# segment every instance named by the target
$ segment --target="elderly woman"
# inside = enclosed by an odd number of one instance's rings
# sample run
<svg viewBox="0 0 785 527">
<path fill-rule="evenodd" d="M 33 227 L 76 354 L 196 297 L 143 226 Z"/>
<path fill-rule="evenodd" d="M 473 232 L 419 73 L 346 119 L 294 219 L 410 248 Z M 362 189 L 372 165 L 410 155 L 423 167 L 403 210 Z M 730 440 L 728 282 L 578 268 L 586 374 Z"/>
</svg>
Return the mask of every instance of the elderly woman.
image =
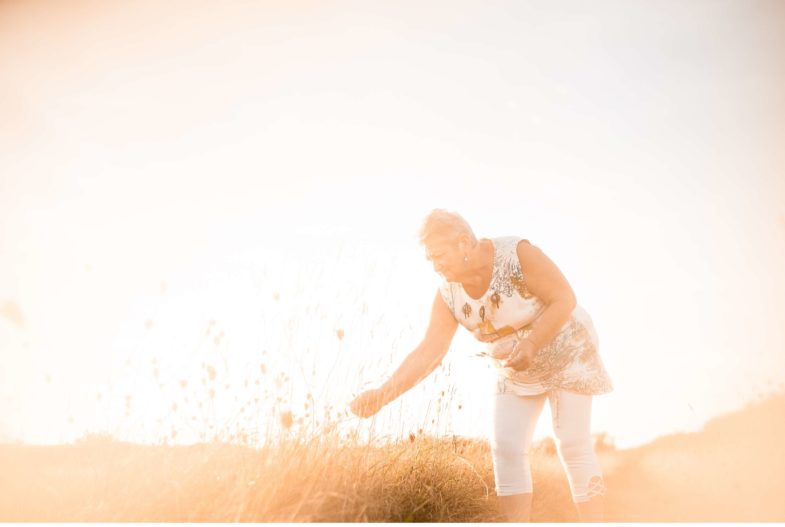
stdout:
<svg viewBox="0 0 785 527">
<path fill-rule="evenodd" d="M 381 387 L 361 393 L 351 404 L 352 412 L 363 417 L 370 416 L 414 386 L 436 368 L 446 354 L 459 323 L 487 346 L 487 354 L 498 368 L 491 445 L 497 495 L 504 513 L 510 521 L 529 521 L 533 488 L 528 454 L 536 424 L 547 397 L 549 403 L 560 456 L 566 469 L 573 498 L 582 521 L 602 521 L 605 486 L 590 434 L 591 396 L 612 391 L 611 383 L 597 351 L 598 342 L 590 317 L 578 306 L 570 285 L 557 267 L 543 252 L 528 241 L 513 237 L 477 239 L 467 222 L 458 214 L 438 209 L 427 215 L 420 232 L 420 239 L 434 268 L 444 279 L 433 301 L 430 323 L 423 340 Z"/>
</svg>

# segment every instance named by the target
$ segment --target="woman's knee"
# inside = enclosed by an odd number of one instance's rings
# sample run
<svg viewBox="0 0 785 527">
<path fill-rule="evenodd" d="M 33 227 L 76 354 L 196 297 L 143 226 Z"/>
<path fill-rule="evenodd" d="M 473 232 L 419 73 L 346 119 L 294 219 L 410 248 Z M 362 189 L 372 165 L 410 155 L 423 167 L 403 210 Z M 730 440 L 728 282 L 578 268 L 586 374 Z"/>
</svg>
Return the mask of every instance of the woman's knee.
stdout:
<svg viewBox="0 0 785 527">
<path fill-rule="evenodd" d="M 590 435 L 582 435 L 578 436 L 569 436 L 559 438 L 558 445 L 559 452 L 564 460 L 568 463 L 572 460 L 583 460 L 594 456 L 592 441 Z"/>
<path fill-rule="evenodd" d="M 529 446 L 518 438 L 501 436 L 493 439 L 491 446 L 492 455 L 495 460 L 503 460 L 507 462 L 525 463 L 528 459 L 529 453 Z"/>
</svg>

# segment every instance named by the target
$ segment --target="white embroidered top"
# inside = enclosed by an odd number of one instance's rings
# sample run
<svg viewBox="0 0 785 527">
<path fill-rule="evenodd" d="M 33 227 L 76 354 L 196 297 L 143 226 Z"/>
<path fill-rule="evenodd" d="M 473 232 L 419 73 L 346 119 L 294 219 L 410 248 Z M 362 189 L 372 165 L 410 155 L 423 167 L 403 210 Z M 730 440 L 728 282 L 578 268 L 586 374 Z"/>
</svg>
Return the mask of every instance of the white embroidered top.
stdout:
<svg viewBox="0 0 785 527">
<path fill-rule="evenodd" d="M 440 287 L 441 296 L 459 323 L 465 327 L 479 340 L 488 344 L 486 353 L 500 370 L 499 390 L 508 389 L 521 395 L 533 395 L 559 388 L 579 393 L 596 395 L 612 391 L 612 384 L 597 351 L 598 341 L 590 316 L 580 306 L 576 307 L 571 316 L 551 342 L 539 349 L 528 370 L 518 371 L 503 367 L 503 362 L 511 352 L 516 340 L 527 336 L 531 330 L 530 326 L 545 309 L 545 304 L 528 290 L 517 252 L 517 246 L 521 239 L 514 237 L 493 238 L 494 254 L 492 276 L 487 290 L 479 299 L 472 298 L 458 282 L 444 282 Z"/>
</svg>

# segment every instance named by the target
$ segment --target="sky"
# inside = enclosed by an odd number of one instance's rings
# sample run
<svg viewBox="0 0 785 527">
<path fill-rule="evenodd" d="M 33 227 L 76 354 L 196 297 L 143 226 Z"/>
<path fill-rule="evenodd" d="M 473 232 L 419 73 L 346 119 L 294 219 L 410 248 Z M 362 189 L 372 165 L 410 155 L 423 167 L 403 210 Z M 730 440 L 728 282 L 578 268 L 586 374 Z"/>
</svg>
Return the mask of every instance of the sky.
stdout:
<svg viewBox="0 0 785 527">
<path fill-rule="evenodd" d="M 785 82 L 785 12 L 780 2 L 735 1 L 552 3 L 542 2 L 237 2 L 230 5 L 172 0 L 126 4 L 73 0 L 0 3 L 0 431 L 0 440 L 53 444 L 104 431 L 132 440 L 196 440 L 216 430 L 269 431 L 283 411 L 308 420 L 307 405 L 340 410 L 360 389 L 382 382 L 423 336 L 437 280 L 415 240 L 419 221 L 435 206 L 459 211 L 481 237 L 514 235 L 529 239 L 557 263 L 598 328 L 601 353 L 616 390 L 594 399 L 593 431 L 608 433 L 622 447 L 637 446 L 665 434 L 699 429 L 709 418 L 742 406 L 785 382 Z M 339 426 L 379 434 L 424 430 L 480 436 L 486 435 L 493 370 L 473 355 L 482 348 L 463 332 L 438 372 L 367 422 L 343 415 Z M 547 411 L 538 424 L 538 437 L 551 434 Z"/>
</svg>

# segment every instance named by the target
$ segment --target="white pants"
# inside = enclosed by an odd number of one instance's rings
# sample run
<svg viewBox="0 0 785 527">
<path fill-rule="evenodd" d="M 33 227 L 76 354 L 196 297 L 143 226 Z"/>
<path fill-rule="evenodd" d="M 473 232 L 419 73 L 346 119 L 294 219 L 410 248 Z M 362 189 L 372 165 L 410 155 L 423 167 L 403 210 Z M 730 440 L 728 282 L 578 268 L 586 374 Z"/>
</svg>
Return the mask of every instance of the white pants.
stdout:
<svg viewBox="0 0 785 527">
<path fill-rule="evenodd" d="M 529 452 L 536 424 L 543 408 L 545 399 L 549 399 L 559 455 L 566 470 L 574 502 L 578 503 L 589 501 L 592 497 L 606 494 L 601 469 L 593 448 L 590 432 L 591 404 L 592 396 L 573 393 L 563 390 L 554 390 L 547 393 L 531 396 L 522 396 L 508 392 L 495 394 L 493 430 L 491 445 L 497 495 L 506 496 L 532 492 L 533 488 L 529 458 Z"/>
</svg>

